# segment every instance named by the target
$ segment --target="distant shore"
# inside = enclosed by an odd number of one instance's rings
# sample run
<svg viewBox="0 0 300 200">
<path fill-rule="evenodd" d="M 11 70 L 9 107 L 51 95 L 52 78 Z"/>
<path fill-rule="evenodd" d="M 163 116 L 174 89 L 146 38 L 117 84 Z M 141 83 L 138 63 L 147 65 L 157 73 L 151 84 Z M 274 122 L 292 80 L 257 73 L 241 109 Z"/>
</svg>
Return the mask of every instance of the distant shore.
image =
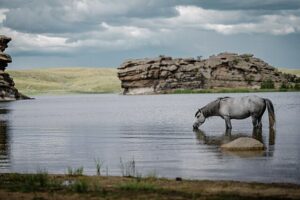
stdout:
<svg viewBox="0 0 300 200">
<path fill-rule="evenodd" d="M 147 199 L 210 199 L 273 199 L 300 199 L 300 185 L 284 183 L 252 183 L 232 181 L 185 180 L 178 178 L 175 180 L 160 178 L 154 176 L 144 177 L 125 177 L 103 176 L 64 175 L 48 175 L 47 173 L 29 174 L 0 174 L 0 199 L 8 199 L 12 200 L 21 198 L 26 200 L 37 199 L 71 199 L 75 200 L 80 199 Z"/>
<path fill-rule="evenodd" d="M 294 89 L 258 89 L 240 88 L 217 88 L 215 89 L 207 89 L 197 90 L 179 89 L 175 90 L 170 94 L 193 94 L 210 93 L 252 93 L 271 92 L 299 92 L 300 90 Z"/>
<path fill-rule="evenodd" d="M 64 94 L 97 93 L 121 93 L 121 83 L 117 76 L 117 68 L 100 68 L 68 67 L 63 68 L 51 68 L 41 69 L 19 70 L 8 70 L 8 72 L 14 80 L 16 87 L 22 93 L 28 95 L 41 95 L 45 94 L 54 95 Z M 173 90 L 172 94 L 204 93 L 236 93 L 259 92 L 273 92 L 296 91 L 293 89 L 264 89 L 232 88 L 221 88 L 217 89 L 190 90 L 184 89 Z M 300 74 L 300 70 L 279 68 L 279 70 L 288 73 L 296 74 L 298 77 Z"/>
</svg>

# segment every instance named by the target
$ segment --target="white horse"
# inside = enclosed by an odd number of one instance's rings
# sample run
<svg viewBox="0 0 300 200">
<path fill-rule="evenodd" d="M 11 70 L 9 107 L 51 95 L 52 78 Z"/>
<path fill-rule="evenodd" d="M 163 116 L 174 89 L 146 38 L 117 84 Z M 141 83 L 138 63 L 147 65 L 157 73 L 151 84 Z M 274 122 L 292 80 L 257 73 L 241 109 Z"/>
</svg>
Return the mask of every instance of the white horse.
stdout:
<svg viewBox="0 0 300 200">
<path fill-rule="evenodd" d="M 264 113 L 267 107 L 269 115 L 269 125 L 272 129 L 275 123 L 275 117 L 274 108 L 272 103 L 269 99 L 261 98 L 257 96 L 247 96 L 243 97 L 239 97 L 235 98 L 231 97 L 221 97 L 214 101 L 199 109 L 198 110 L 195 115 L 195 121 L 192 128 L 196 129 L 205 122 L 205 119 L 214 116 L 219 116 L 225 120 L 226 125 L 226 129 L 230 129 L 232 128 L 230 120 L 233 119 L 243 119 L 247 118 L 251 116 L 252 117 L 252 121 L 254 128 L 261 128 L 262 126 L 261 120 Z"/>
</svg>

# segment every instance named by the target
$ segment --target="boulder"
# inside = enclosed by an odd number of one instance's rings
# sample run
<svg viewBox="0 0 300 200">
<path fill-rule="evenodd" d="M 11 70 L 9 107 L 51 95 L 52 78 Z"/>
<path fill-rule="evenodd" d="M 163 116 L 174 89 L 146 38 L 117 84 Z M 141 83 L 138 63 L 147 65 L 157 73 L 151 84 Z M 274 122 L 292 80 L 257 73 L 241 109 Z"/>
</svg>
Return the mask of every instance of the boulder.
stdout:
<svg viewBox="0 0 300 200">
<path fill-rule="evenodd" d="M 118 69 L 118 76 L 122 83 L 123 94 L 144 94 L 143 91 L 154 93 L 170 93 L 176 90 L 186 89 L 193 90 L 216 88 L 260 88 L 262 81 L 269 79 L 273 80 L 276 87 L 279 88 L 282 83 L 286 83 L 292 80 L 296 80 L 295 75 L 288 75 L 282 73 L 262 60 L 253 56 L 252 54 L 243 54 L 239 55 L 235 53 L 230 53 L 226 52 L 211 56 L 207 59 L 181 58 L 176 58 L 161 56 L 157 58 L 151 58 L 128 60 L 121 64 L 121 65 Z M 134 93 L 130 91 L 134 89 Z M 142 84 L 147 82 L 147 85 Z"/>
<path fill-rule="evenodd" d="M 264 145 L 259 141 L 255 139 L 248 137 L 241 137 L 239 138 L 234 140 L 228 143 L 221 145 L 221 149 L 233 151 L 251 151 L 264 150 Z"/>
</svg>

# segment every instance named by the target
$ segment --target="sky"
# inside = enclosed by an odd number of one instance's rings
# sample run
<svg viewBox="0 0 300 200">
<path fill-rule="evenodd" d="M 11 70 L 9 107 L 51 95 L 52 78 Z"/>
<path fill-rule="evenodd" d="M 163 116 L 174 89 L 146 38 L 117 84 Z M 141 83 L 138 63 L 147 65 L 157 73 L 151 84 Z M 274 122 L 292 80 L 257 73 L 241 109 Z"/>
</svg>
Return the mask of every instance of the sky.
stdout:
<svg viewBox="0 0 300 200">
<path fill-rule="evenodd" d="M 135 58 L 155 57 L 162 55 L 177 57 L 195 57 L 200 56 L 204 58 L 222 52 L 251 53 L 276 67 L 300 68 L 300 0 L 125 0 L 0 0 L 0 34 L 13 37 L 6 52 L 12 56 L 13 62 L 8 65 L 10 69 L 38 68 L 49 67 L 118 67 L 125 60 Z"/>
</svg>

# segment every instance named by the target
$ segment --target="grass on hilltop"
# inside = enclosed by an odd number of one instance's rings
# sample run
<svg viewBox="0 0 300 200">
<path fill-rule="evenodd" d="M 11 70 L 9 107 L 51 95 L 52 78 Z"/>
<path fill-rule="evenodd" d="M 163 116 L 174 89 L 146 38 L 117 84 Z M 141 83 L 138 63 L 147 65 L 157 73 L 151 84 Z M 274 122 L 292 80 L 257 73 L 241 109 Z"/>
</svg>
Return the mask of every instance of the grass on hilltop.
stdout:
<svg viewBox="0 0 300 200">
<path fill-rule="evenodd" d="M 47 69 L 41 69 L 19 70 L 8 70 L 8 72 L 14 80 L 16 87 L 22 93 L 29 95 L 45 93 L 57 94 L 66 93 L 117 93 L 121 91 L 120 82 L 117 76 L 117 70 L 114 68 L 51 68 Z"/>
<path fill-rule="evenodd" d="M 278 68 L 279 71 L 285 73 L 293 74 L 299 77 L 300 77 L 300 69 L 290 69 L 282 68 Z"/>
</svg>

